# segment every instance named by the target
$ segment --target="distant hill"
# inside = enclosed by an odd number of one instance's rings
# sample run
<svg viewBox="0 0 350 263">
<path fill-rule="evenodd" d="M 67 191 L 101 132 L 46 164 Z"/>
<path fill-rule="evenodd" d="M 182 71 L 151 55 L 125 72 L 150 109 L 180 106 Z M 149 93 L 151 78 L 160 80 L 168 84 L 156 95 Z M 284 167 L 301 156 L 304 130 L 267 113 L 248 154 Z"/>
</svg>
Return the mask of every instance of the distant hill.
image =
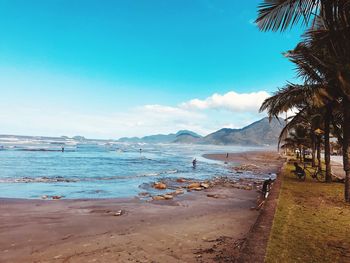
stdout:
<svg viewBox="0 0 350 263">
<path fill-rule="evenodd" d="M 124 137 L 119 139 L 118 142 L 126 142 L 137 143 L 141 142 L 146 143 L 172 143 L 176 141 L 177 143 L 181 143 L 185 140 L 189 140 L 188 141 L 187 143 L 191 143 L 190 142 L 189 138 L 201 138 L 201 136 L 191 131 L 186 130 L 182 130 L 180 131 L 179 131 L 175 134 L 173 133 L 165 135 L 163 134 L 152 135 L 139 138 L 140 137 Z"/>
<path fill-rule="evenodd" d="M 279 135 L 284 126 L 284 122 L 282 119 L 278 120 L 274 118 L 269 123 L 269 119 L 266 117 L 247 126 L 241 129 L 231 129 L 227 128 L 221 129 L 204 137 L 201 141 L 201 143 L 209 144 L 230 145 L 276 145 L 278 140 Z"/>
<path fill-rule="evenodd" d="M 139 138 L 140 137 L 128 137 L 120 138 L 117 142 L 144 143 L 172 143 L 195 144 L 233 145 L 250 145 L 254 146 L 273 145 L 277 145 L 278 137 L 284 125 L 284 121 L 282 120 L 272 119 L 271 124 L 268 118 L 264 118 L 240 129 L 235 129 L 223 128 L 204 137 L 194 132 L 186 130 L 181 130 L 176 133 L 152 135 Z M 74 144 L 93 143 L 100 142 L 105 143 L 116 142 L 113 140 L 90 139 L 80 136 L 75 136 L 71 138 L 67 136 L 56 137 L 40 136 L 3 135 L 0 135 L 0 143 L 5 143 L 11 141 L 21 140 L 28 141 L 34 141 L 41 140 L 46 141 L 51 144 L 65 144 L 70 145 Z"/>
<path fill-rule="evenodd" d="M 202 136 L 199 135 L 193 132 L 191 132 L 183 131 L 183 132 L 177 135 L 175 141 L 174 139 L 173 143 L 177 143 L 192 144 L 199 143 L 202 137 Z"/>
<path fill-rule="evenodd" d="M 272 119 L 270 123 L 267 117 L 240 129 L 234 129 L 224 128 L 219 130 L 204 137 L 201 136 L 191 131 L 184 130 L 180 131 L 175 134 L 172 133 L 167 135 L 162 134 L 146 136 L 141 138 L 137 137 L 131 137 L 129 138 L 125 137 L 118 140 L 120 142 L 130 142 L 135 143 L 139 142 L 152 143 L 172 143 L 195 144 L 233 145 L 250 145 L 254 146 L 273 145 L 277 144 L 279 134 L 284 126 L 284 121 L 282 120 Z"/>
</svg>

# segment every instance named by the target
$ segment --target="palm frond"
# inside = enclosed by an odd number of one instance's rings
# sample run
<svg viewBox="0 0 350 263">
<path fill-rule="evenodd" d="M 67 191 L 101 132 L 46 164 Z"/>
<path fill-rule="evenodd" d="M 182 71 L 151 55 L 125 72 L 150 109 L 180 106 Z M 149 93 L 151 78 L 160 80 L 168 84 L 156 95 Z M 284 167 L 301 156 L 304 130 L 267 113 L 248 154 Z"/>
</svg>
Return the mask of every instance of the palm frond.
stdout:
<svg viewBox="0 0 350 263">
<path fill-rule="evenodd" d="M 285 139 L 288 138 L 288 132 L 293 129 L 297 127 L 299 125 L 309 126 L 308 119 L 305 115 L 306 111 L 307 113 L 307 108 L 303 108 L 305 109 L 300 110 L 297 114 L 288 118 L 290 121 L 285 125 L 280 133 L 278 140 L 278 148 L 280 148 L 280 145 L 283 140 L 287 140 Z"/>
<path fill-rule="evenodd" d="M 279 115 L 292 109 L 301 109 L 308 105 L 318 106 L 322 105 L 323 99 L 327 93 L 322 85 L 300 85 L 289 83 L 286 86 L 276 92 L 270 97 L 265 100 L 258 111 L 262 112 L 266 110 L 270 119 L 274 117 L 278 118 Z"/>
<path fill-rule="evenodd" d="M 319 9 L 320 0 L 266 0 L 258 6 L 258 17 L 255 22 L 262 31 L 267 31 L 269 30 L 276 31 L 280 30 L 283 31 L 292 26 L 300 22 L 302 18 L 303 25 L 307 25 L 315 12 L 318 12 L 314 9 Z"/>
</svg>

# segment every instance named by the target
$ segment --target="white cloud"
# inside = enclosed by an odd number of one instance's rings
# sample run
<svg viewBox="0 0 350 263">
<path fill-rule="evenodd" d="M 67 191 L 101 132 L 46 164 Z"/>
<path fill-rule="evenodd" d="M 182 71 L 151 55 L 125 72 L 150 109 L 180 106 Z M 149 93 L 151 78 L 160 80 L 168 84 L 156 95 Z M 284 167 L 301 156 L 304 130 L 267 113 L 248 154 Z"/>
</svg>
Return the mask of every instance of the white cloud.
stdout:
<svg viewBox="0 0 350 263">
<path fill-rule="evenodd" d="M 190 129 L 201 134 L 206 134 L 212 130 L 208 126 L 209 122 L 205 114 L 193 112 L 175 107 L 156 105 L 146 105 L 116 113 L 103 112 L 93 113 L 79 112 L 67 109 L 42 109 L 38 106 L 34 107 L 27 107 L 17 106 L 10 109 L 5 109 L 0 104 L 0 121 L 3 127 L 1 133 L 31 135 L 42 135 L 55 136 L 66 135 L 68 136 L 81 135 L 91 138 L 115 138 L 127 136 L 143 136 L 158 133 L 169 133 L 184 129 Z"/>
<path fill-rule="evenodd" d="M 235 112 L 238 111 L 257 112 L 262 103 L 265 99 L 269 97 L 269 94 L 265 91 L 261 91 L 249 93 L 239 93 L 231 91 L 222 95 L 216 93 L 209 97 L 203 100 L 198 99 L 194 99 L 187 102 L 181 104 L 180 106 L 185 109 L 196 109 L 200 110 L 211 109 L 223 109 Z"/>
<path fill-rule="evenodd" d="M 166 117 L 170 116 L 175 117 L 187 117 L 204 118 L 204 115 L 199 113 L 195 113 L 188 110 L 177 107 L 165 106 L 156 104 L 154 105 L 146 105 L 142 107 L 139 107 L 138 109 L 151 114 L 153 115 L 157 115 L 158 117 L 162 116 L 166 116 Z"/>
<path fill-rule="evenodd" d="M 140 93 L 132 94 L 131 90 L 137 90 L 135 86 L 130 89 L 116 82 L 109 83 L 96 79 L 78 78 L 70 75 L 54 74 L 45 70 L 32 70 L 17 68 L 5 68 L 0 66 L 0 76 L 1 80 L 0 95 L 0 117 L 1 129 L 0 133 L 32 135 L 66 136 L 81 135 L 91 138 L 116 138 L 124 136 L 142 136 L 157 133 L 166 133 L 175 132 L 181 129 L 188 129 L 204 135 L 224 127 L 240 128 L 262 117 L 258 112 L 261 103 L 269 95 L 263 91 L 248 93 L 239 93 L 232 91 L 225 94 L 214 94 L 207 98 L 196 98 L 177 105 L 143 105 L 149 98 L 153 101 L 157 98 L 162 99 L 162 94 L 158 97 L 147 93 L 146 89 L 140 89 Z M 96 89 L 102 91 L 97 93 Z"/>
<path fill-rule="evenodd" d="M 265 92 L 260 92 L 245 94 L 240 94 L 232 91 L 223 95 L 215 94 L 204 100 L 195 99 L 176 106 L 159 105 L 159 104 L 141 106 L 116 112 L 104 111 L 87 111 L 83 108 L 79 109 L 63 106 L 58 104 L 48 108 L 46 104 L 26 105 L 0 104 L 0 120 L 2 128 L 1 133 L 13 134 L 58 136 L 63 135 L 71 136 L 80 135 L 90 138 L 113 138 L 137 136 L 142 136 L 159 133 L 165 134 L 172 133 L 185 129 L 191 130 L 200 134 L 205 135 L 221 128 L 226 127 L 238 128 L 244 126 L 262 117 L 256 112 L 262 101 L 269 95 Z M 225 109 L 225 111 L 217 111 L 212 109 Z"/>
</svg>

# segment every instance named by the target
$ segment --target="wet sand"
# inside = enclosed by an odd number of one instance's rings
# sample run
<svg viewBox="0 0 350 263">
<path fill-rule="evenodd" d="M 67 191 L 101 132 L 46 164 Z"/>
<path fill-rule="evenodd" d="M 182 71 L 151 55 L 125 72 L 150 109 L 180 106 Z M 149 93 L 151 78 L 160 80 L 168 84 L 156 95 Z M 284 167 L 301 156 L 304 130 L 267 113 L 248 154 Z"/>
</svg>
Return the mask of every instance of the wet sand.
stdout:
<svg viewBox="0 0 350 263">
<path fill-rule="evenodd" d="M 278 173 L 284 161 L 284 159 L 275 151 L 254 151 L 239 153 L 229 153 L 227 158 L 227 154 L 206 154 L 202 156 L 209 159 L 221 161 L 231 164 L 233 170 L 238 171 L 251 171 L 257 174 L 261 174 Z"/>
<path fill-rule="evenodd" d="M 199 258 L 206 262 L 210 262 L 211 254 L 202 255 L 199 249 L 208 249 L 212 247 L 214 241 L 223 237 L 228 237 L 234 241 L 244 237 L 256 219 L 258 213 L 249 209 L 255 205 L 256 192 L 236 189 L 220 188 L 214 188 L 184 196 L 182 200 L 143 202 L 135 199 L 125 200 L 59 200 L 55 201 L 1 200 L 0 258 L 0 262 L 174 262 L 198 262 Z M 208 192 L 224 196 L 220 199 L 207 197 Z M 113 213 L 121 209 L 126 213 L 120 216 L 114 216 Z"/>
<path fill-rule="evenodd" d="M 242 243 L 259 215 L 258 211 L 250 209 L 256 205 L 256 200 L 259 194 L 254 190 L 244 190 L 216 184 L 213 188 L 192 192 L 176 197 L 172 200 L 146 202 L 138 199 L 78 200 L 36 200 L 0 199 L 1 212 L 0 217 L 0 262 L 133 262 L 231 262 L 236 257 Z M 267 157 L 271 158 L 269 169 L 267 164 L 264 171 L 274 172 L 272 163 L 280 163 L 275 154 L 258 152 L 247 154 L 231 154 L 229 159 L 236 163 L 249 162 L 258 159 L 262 154 L 265 161 Z M 119 209 L 123 211 L 122 215 L 114 216 Z"/>
</svg>

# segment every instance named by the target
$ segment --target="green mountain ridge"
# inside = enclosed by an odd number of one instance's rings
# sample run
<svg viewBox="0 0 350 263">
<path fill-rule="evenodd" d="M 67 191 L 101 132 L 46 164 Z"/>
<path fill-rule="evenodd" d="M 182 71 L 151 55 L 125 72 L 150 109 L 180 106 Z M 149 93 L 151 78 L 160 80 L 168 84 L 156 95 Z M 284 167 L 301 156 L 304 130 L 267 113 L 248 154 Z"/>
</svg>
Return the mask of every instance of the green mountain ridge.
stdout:
<svg viewBox="0 0 350 263">
<path fill-rule="evenodd" d="M 279 135 L 284 126 L 284 121 L 281 119 L 271 119 L 271 123 L 267 117 L 266 117 L 247 126 L 243 128 L 239 129 L 234 129 L 224 128 L 217 131 L 206 136 L 202 139 L 202 143 L 210 144 L 227 145 L 277 145 Z"/>
<path fill-rule="evenodd" d="M 172 143 L 195 144 L 233 145 L 249 145 L 254 146 L 277 145 L 279 135 L 284 126 L 284 121 L 281 119 L 272 119 L 271 121 L 266 117 L 240 129 L 223 128 L 215 132 L 203 137 L 191 131 L 184 130 L 180 131 L 175 134 L 173 133 L 166 135 L 162 134 L 146 136 L 141 138 L 135 137 L 128 138 L 126 137 L 118 139 L 119 142 L 131 142 L 138 143 L 136 142 L 155 143 Z"/>
<path fill-rule="evenodd" d="M 185 136 L 193 138 L 199 138 L 203 137 L 194 132 L 186 130 L 181 130 L 176 133 L 166 134 L 168 135 L 161 134 L 145 136 L 141 138 L 137 137 L 124 137 L 119 139 L 118 142 L 129 142 L 136 143 L 140 142 L 151 143 L 172 143 L 178 139 L 180 138 L 184 138 Z"/>
</svg>

